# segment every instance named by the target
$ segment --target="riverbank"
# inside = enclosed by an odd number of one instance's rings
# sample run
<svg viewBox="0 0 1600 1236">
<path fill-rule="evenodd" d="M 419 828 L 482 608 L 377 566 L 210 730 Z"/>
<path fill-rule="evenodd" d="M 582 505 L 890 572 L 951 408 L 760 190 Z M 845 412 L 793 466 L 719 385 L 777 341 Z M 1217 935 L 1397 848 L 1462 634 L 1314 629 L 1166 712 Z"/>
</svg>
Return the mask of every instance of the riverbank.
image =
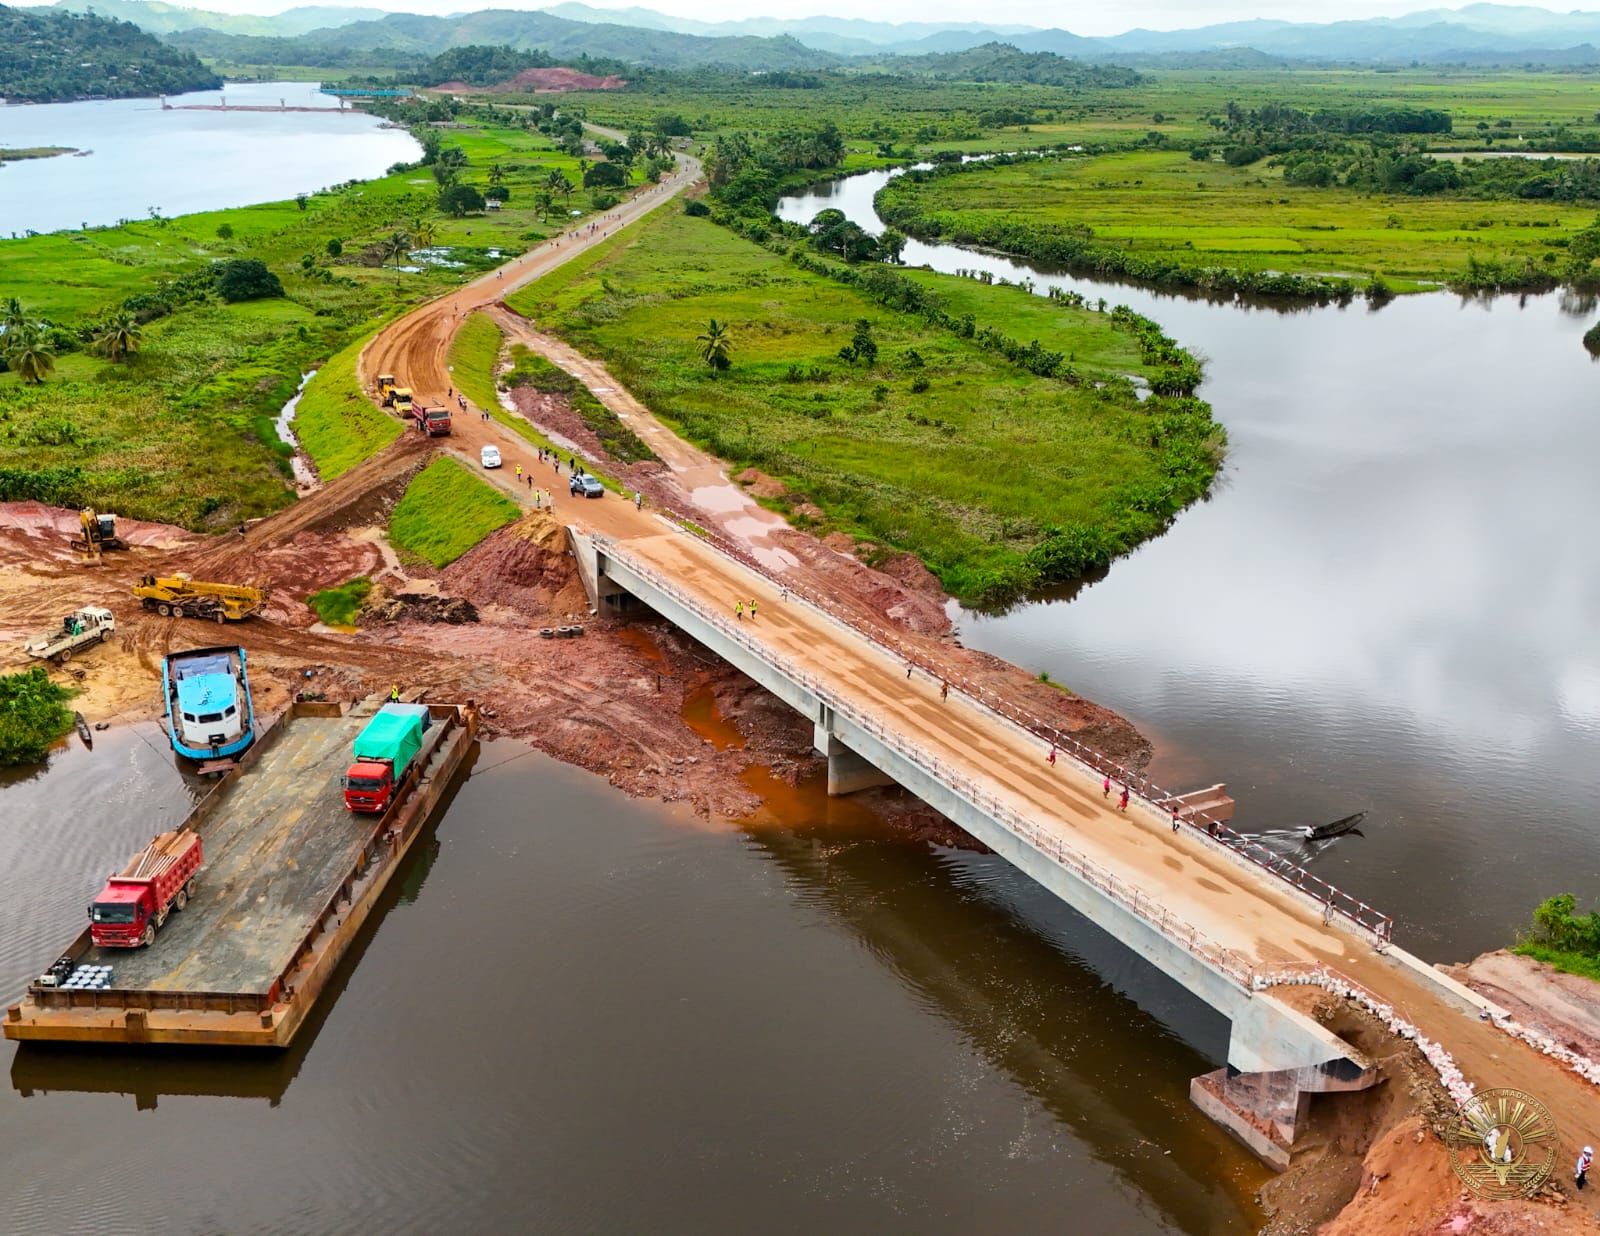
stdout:
<svg viewBox="0 0 1600 1236">
<path fill-rule="evenodd" d="M 946 164 L 897 177 L 879 193 L 876 204 L 885 222 L 917 238 L 989 247 L 1078 270 L 1206 291 L 1337 299 L 1365 290 L 1375 278 L 1394 293 L 1458 284 L 1485 286 L 1478 268 L 1526 273 L 1529 286 L 1551 286 L 1566 273 L 1571 241 L 1594 225 L 1592 206 L 1543 198 L 1475 199 L 1378 193 L 1286 183 L 1283 168 L 1263 161 L 1237 167 L 1174 148 Z"/>
<path fill-rule="evenodd" d="M 56 157 L 63 155 L 84 153 L 73 147 L 44 146 L 28 148 L 10 148 L 0 147 L 0 165 L 9 162 Z"/>
</svg>

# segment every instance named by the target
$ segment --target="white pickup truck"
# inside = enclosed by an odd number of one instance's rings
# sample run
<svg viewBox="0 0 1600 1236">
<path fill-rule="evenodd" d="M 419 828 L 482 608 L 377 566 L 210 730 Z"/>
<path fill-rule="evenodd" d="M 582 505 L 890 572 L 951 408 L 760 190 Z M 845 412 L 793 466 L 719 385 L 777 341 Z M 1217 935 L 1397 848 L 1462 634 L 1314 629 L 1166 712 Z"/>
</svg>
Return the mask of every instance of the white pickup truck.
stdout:
<svg viewBox="0 0 1600 1236">
<path fill-rule="evenodd" d="M 27 641 L 23 650 L 30 656 L 60 664 L 70 660 L 76 650 L 107 640 L 115 629 L 115 620 L 110 610 L 100 607 L 85 606 L 66 616 L 59 627 Z"/>
</svg>

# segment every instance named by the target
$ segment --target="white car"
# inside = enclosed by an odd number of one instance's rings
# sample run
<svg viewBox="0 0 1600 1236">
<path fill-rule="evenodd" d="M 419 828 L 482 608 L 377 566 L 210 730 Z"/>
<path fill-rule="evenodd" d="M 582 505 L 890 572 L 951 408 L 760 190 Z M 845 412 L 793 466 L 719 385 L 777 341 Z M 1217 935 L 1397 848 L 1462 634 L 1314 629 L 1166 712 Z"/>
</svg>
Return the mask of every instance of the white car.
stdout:
<svg viewBox="0 0 1600 1236">
<path fill-rule="evenodd" d="M 481 466 L 486 469 L 498 468 L 502 467 L 502 456 L 497 446 L 491 444 L 483 446 L 480 453 Z"/>
</svg>

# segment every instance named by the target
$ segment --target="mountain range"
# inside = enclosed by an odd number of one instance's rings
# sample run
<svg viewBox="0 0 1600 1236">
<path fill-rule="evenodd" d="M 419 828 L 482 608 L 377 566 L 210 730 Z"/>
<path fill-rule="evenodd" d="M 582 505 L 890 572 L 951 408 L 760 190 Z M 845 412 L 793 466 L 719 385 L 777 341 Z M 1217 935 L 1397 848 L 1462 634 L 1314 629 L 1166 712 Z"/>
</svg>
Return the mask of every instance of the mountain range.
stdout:
<svg viewBox="0 0 1600 1236">
<path fill-rule="evenodd" d="M 717 23 L 680 18 L 644 8 L 603 9 L 571 0 L 541 9 L 497 9 L 434 17 L 341 6 L 302 6 L 271 17 L 206 12 L 154 0 L 57 0 L 52 10 L 87 11 L 128 21 L 163 38 L 198 29 L 249 37 L 307 37 L 320 46 L 352 48 L 358 45 L 430 52 L 477 42 L 505 43 L 567 55 L 585 54 L 665 67 L 711 64 L 745 68 L 816 68 L 893 56 L 959 52 L 1001 41 L 1021 50 L 1127 64 L 1181 62 L 1201 53 L 1257 52 L 1268 58 L 1346 62 L 1600 63 L 1600 12 L 1554 12 L 1534 7 L 1481 3 L 1457 9 L 1427 9 L 1400 17 L 1313 23 L 1260 19 L 1175 30 L 1133 29 L 1110 37 L 1087 37 L 1062 29 L 1003 24 L 918 22 L 892 23 L 837 17 L 755 17 Z"/>
</svg>

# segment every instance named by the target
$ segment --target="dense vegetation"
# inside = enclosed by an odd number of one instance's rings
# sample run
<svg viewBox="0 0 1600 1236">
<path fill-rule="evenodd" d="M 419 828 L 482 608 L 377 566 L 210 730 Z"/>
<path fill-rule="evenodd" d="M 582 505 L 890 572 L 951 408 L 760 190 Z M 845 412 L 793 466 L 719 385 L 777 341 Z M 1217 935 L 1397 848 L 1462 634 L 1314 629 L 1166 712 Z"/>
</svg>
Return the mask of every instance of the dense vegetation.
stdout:
<svg viewBox="0 0 1600 1236">
<path fill-rule="evenodd" d="M 143 96 L 219 88 L 222 80 L 191 53 L 168 47 L 132 24 L 90 15 L 80 16 L 54 9 L 20 9 L 0 5 L 0 96 L 12 102 L 45 102 L 74 99 Z"/>
<path fill-rule="evenodd" d="M 887 72 L 955 81 L 1022 83 L 1090 90 L 1123 88 L 1139 84 L 1138 73 L 1126 68 L 1086 63 L 1046 51 L 1025 52 L 1007 43 L 991 42 L 978 47 L 955 52 L 893 57 L 877 62 L 877 67 Z"/>
<path fill-rule="evenodd" d="M 1513 951 L 1549 964 L 1558 970 L 1600 980 L 1600 911 L 1576 914 L 1576 898 L 1571 894 L 1562 894 L 1545 900 L 1535 909 L 1531 934 L 1515 946 Z"/>
<path fill-rule="evenodd" d="M 682 433 L 737 467 L 755 466 L 784 482 L 791 518 L 851 532 L 880 554 L 908 550 L 926 562 L 949 590 L 970 600 L 1000 604 L 1034 587 L 1091 571 L 1163 528 L 1176 512 L 1204 492 L 1216 469 L 1223 436 L 1203 402 L 1179 395 L 1139 400 L 1126 374 L 1182 370 L 1186 361 L 1154 325 L 1128 312 L 1098 314 L 1076 304 L 925 272 L 897 272 L 880 261 L 847 266 L 820 254 L 798 235 L 771 229 L 757 244 L 758 226 L 718 205 L 727 225 L 679 212 L 654 216 L 511 298 L 512 304 L 606 361 L 618 378 Z M 731 363 L 724 369 L 708 363 L 703 342 L 712 318 L 725 329 Z"/>
<path fill-rule="evenodd" d="M 399 548 L 419 556 L 438 568 L 450 564 L 496 529 L 514 521 L 522 514 L 516 503 L 453 460 L 441 458 L 416 475 L 390 516 L 389 538 Z"/>
<path fill-rule="evenodd" d="M 28 670 L 0 677 L 0 767 L 44 760 L 50 746 L 73 727 L 73 714 L 65 705 L 73 692 L 51 681 L 44 667 L 37 666 Z"/>
</svg>

